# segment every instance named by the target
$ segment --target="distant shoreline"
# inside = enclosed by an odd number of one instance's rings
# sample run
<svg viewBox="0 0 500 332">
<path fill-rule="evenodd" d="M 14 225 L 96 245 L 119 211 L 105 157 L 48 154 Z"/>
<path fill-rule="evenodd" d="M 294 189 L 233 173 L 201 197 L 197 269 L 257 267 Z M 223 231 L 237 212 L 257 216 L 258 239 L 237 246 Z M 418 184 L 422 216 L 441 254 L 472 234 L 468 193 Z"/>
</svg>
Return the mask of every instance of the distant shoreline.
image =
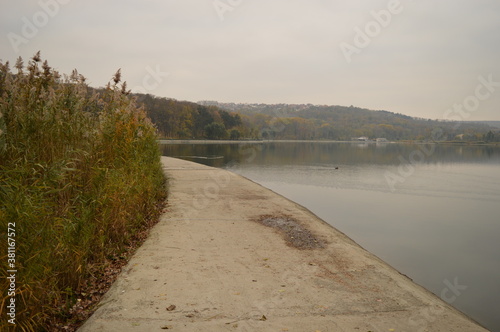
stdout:
<svg viewBox="0 0 500 332">
<path fill-rule="evenodd" d="M 390 144 L 424 144 L 457 145 L 482 146 L 493 146 L 497 147 L 500 146 L 500 142 L 486 142 L 476 141 L 472 142 L 458 141 L 451 141 L 433 142 L 412 140 L 380 142 L 372 141 L 348 141 L 326 140 L 250 140 L 225 140 L 181 139 L 160 139 L 158 142 L 165 145 L 172 144 L 172 145 L 177 144 L 256 144 L 279 143 L 341 143 L 364 144 L 375 144 L 379 145 Z"/>
</svg>

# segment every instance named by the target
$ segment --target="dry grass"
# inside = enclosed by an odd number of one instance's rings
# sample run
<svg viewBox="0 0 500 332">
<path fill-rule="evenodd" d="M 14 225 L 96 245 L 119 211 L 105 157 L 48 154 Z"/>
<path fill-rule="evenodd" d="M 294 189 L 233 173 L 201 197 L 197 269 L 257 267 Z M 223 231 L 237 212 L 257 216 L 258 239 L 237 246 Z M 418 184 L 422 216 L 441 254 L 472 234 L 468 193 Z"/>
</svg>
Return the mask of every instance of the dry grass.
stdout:
<svg viewBox="0 0 500 332">
<path fill-rule="evenodd" d="M 0 63 L 0 223 L 2 244 L 7 243 L 6 232 L 8 222 L 16 222 L 16 267 L 18 271 L 16 289 L 17 331 L 45 330 L 49 318 L 59 315 L 64 317 L 68 313 L 58 305 L 66 302 L 68 310 L 77 302 L 75 294 L 88 274 L 90 266 L 99 266 L 108 257 L 119 256 L 134 238 L 134 234 L 157 213 L 158 202 L 164 200 L 166 194 L 165 181 L 161 167 L 155 128 L 127 95 L 118 74 L 102 93 L 97 93 L 86 86 L 84 77 L 74 70 L 71 75 L 62 77 L 37 55 L 25 67 L 19 58 L 12 73 L 8 63 Z M 5 318 L 7 294 L 3 293 L 0 314 Z M 2 287 L 6 286 L 6 268 L 1 268 Z M 4 249 L 0 258 L 3 265 L 8 262 Z M 9 325 L 0 325 L 0 330 L 7 330 Z"/>
</svg>

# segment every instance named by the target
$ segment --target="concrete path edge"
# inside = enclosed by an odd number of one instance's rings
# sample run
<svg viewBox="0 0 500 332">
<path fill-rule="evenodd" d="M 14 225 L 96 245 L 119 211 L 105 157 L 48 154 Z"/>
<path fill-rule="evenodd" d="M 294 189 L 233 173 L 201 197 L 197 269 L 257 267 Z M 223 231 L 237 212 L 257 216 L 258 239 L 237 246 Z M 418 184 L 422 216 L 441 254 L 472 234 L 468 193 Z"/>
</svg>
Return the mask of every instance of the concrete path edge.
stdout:
<svg viewBox="0 0 500 332">
<path fill-rule="evenodd" d="M 150 236 L 125 267 L 94 313 L 78 331 L 84 332 L 97 331 L 278 331 L 316 332 L 341 331 L 377 332 L 386 331 L 488 331 L 471 319 L 361 247 L 347 236 L 334 228 L 303 207 L 243 177 L 227 171 L 173 158 L 161 157 L 169 182 L 168 208 L 157 225 L 151 231 Z"/>
</svg>

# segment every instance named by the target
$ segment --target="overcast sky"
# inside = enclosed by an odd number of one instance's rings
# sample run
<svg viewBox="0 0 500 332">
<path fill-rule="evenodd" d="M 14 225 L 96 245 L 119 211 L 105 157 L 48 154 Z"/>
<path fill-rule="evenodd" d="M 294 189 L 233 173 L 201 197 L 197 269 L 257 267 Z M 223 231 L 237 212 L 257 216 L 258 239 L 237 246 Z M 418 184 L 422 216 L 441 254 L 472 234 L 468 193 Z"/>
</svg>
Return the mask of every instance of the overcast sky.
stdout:
<svg viewBox="0 0 500 332">
<path fill-rule="evenodd" d="M 356 106 L 434 119 L 479 120 L 500 120 L 500 0 L 210 0 L 68 0 L 10 1 L 2 0 L 0 7 L 0 60 L 14 62 L 19 55 L 27 59 L 39 50 L 52 66 L 66 74 L 75 68 L 86 77 L 92 86 L 104 86 L 119 67 L 132 90 L 146 92 L 159 96 L 191 101 L 208 100 L 255 103 L 302 103 Z"/>
</svg>

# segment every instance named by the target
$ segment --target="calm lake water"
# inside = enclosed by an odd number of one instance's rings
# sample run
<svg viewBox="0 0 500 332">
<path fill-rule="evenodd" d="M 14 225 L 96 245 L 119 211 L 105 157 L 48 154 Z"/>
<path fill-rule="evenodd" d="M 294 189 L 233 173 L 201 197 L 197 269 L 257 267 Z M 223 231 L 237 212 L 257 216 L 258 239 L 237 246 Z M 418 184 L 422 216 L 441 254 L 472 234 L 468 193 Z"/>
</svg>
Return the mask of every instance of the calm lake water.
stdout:
<svg viewBox="0 0 500 332">
<path fill-rule="evenodd" d="M 436 145 L 310 142 L 266 142 L 258 144 L 182 144 L 162 145 L 164 155 L 178 157 L 212 166 L 225 168 L 242 175 L 306 207 L 365 248 L 492 331 L 500 331 L 500 147 Z"/>
</svg>

